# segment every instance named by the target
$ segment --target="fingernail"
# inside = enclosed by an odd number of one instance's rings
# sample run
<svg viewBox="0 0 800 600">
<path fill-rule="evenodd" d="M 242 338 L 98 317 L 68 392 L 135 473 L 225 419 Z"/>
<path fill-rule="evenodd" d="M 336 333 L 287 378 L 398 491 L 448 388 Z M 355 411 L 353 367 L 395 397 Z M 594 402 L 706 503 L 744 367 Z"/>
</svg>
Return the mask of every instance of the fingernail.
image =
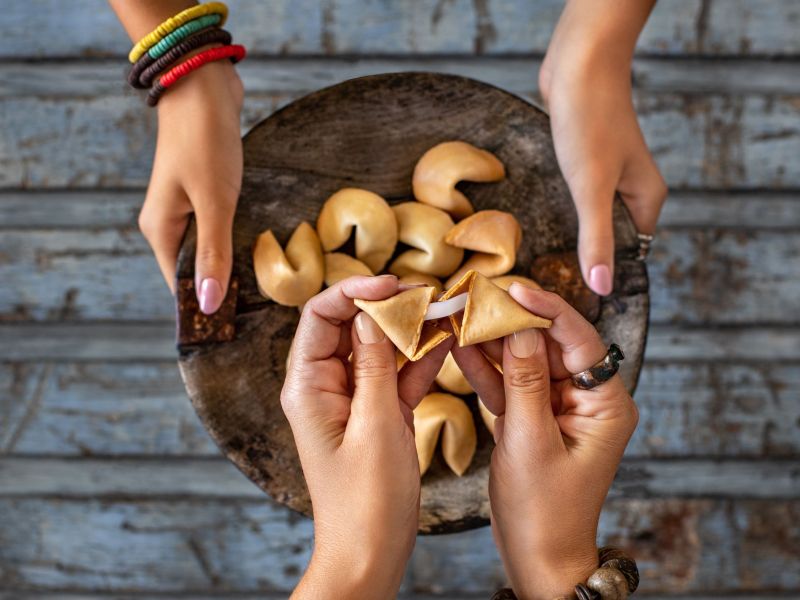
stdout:
<svg viewBox="0 0 800 600">
<path fill-rule="evenodd" d="M 600 295 L 605 296 L 611 293 L 613 287 L 610 269 L 607 265 L 596 265 L 591 268 L 589 276 L 589 287 L 596 293 Z"/>
<path fill-rule="evenodd" d="M 379 275 L 378 278 L 396 278 L 396 275 L 390 274 L 382 274 L 384 275 Z"/>
<path fill-rule="evenodd" d="M 527 358 L 534 354 L 538 346 L 540 333 L 535 329 L 527 329 L 513 333 L 509 341 L 509 348 L 513 356 L 517 358 Z"/>
<path fill-rule="evenodd" d="M 224 298 L 222 287 L 216 279 L 210 278 L 205 278 L 201 284 L 198 298 L 200 309 L 203 313 L 209 315 L 214 313 L 218 310 L 222 303 Z"/>
<path fill-rule="evenodd" d="M 398 286 L 398 291 L 405 291 L 421 287 L 426 287 L 429 285 L 425 283 L 399 283 Z"/>
<path fill-rule="evenodd" d="M 361 311 L 354 319 L 357 334 L 360 341 L 365 344 L 371 344 L 379 342 L 384 339 L 384 333 L 371 317 L 367 314 Z"/>
</svg>

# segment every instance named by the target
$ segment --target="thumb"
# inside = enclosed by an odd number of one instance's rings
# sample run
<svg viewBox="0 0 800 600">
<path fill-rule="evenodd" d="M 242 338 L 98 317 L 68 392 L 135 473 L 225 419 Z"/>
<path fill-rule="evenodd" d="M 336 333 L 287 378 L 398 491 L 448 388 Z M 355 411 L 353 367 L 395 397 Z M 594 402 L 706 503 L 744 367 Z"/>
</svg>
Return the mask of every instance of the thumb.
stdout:
<svg viewBox="0 0 800 600">
<path fill-rule="evenodd" d="M 394 346 L 377 324 L 367 313 L 359 312 L 354 319 L 353 352 L 353 368 L 354 392 L 351 410 L 354 415 L 372 416 L 377 415 L 384 416 L 393 414 L 399 410 L 396 357 Z"/>
<path fill-rule="evenodd" d="M 233 213 L 232 209 L 214 207 L 196 211 L 198 237 L 195 264 L 195 283 L 198 300 L 201 311 L 206 314 L 213 314 L 219 309 L 227 292 L 232 265 L 232 229 Z"/>
<path fill-rule="evenodd" d="M 547 441 L 555 433 L 560 436 L 560 431 L 552 411 L 550 396 L 550 377 L 546 345 L 543 334 L 537 329 L 526 329 L 506 337 L 504 342 L 503 361 L 503 374 L 506 404 L 502 427 L 498 433 L 506 437 L 519 434 L 528 440 Z"/>
</svg>

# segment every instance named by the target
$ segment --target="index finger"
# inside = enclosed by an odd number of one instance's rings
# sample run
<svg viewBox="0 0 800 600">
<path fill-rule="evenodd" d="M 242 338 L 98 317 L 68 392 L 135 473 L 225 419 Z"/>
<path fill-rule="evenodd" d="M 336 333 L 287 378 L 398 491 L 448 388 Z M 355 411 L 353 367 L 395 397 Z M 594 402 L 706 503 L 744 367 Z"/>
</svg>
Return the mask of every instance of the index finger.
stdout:
<svg viewBox="0 0 800 600">
<path fill-rule="evenodd" d="M 340 341 L 340 330 L 341 324 L 353 318 L 359 310 L 352 301 L 356 298 L 371 300 L 381 300 L 394 295 L 398 289 L 398 278 L 393 275 L 383 275 L 377 277 L 355 276 L 341 281 L 310 299 L 305 305 L 298 325 L 293 344 L 292 354 L 307 361 L 319 361 L 330 357 L 335 353 Z"/>
<path fill-rule="evenodd" d="M 552 320 L 552 325 L 545 333 L 560 347 L 562 362 L 569 373 L 578 373 L 592 366 L 604 358 L 607 350 L 596 329 L 562 298 L 554 293 L 541 290 L 535 290 L 514 282 L 509 289 L 510 295 L 526 309 L 538 315 Z"/>
</svg>

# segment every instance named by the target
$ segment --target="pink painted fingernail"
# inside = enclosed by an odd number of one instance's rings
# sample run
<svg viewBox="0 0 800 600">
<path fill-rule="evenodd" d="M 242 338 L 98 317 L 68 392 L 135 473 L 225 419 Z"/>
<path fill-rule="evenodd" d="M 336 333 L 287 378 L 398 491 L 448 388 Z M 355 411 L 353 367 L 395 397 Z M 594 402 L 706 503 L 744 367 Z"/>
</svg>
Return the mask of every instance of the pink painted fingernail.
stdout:
<svg viewBox="0 0 800 600">
<path fill-rule="evenodd" d="M 219 308 L 223 302 L 224 296 L 222 288 L 220 284 L 216 279 L 210 278 L 206 278 L 201 283 L 198 297 L 200 309 L 203 313 L 209 315 L 215 313 Z"/>
<path fill-rule="evenodd" d="M 596 265 L 591 268 L 589 275 L 589 286 L 597 295 L 605 296 L 611 293 L 613 287 L 610 269 L 607 265 Z"/>
</svg>

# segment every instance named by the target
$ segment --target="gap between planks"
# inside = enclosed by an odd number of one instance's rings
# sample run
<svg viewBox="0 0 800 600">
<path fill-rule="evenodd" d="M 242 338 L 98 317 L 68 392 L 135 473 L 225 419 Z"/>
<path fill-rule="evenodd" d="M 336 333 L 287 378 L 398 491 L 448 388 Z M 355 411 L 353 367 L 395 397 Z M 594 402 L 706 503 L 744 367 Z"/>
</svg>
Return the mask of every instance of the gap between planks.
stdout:
<svg viewBox="0 0 800 600">
<path fill-rule="evenodd" d="M 11 457 L 0 458 L 0 497 L 51 497 L 63 499 L 89 498 L 208 499 L 219 498 L 262 499 L 264 494 L 224 458 L 177 458 L 163 457 L 133 458 L 127 457 L 81 458 Z M 761 460 L 731 459 L 623 459 L 610 493 L 609 498 L 794 499 L 800 498 L 800 464 L 794 458 Z"/>
<path fill-rule="evenodd" d="M 334 84 L 347 79 L 378 73 L 405 71 L 428 71 L 452 73 L 484 81 L 520 95 L 529 95 L 538 93 L 538 75 L 542 60 L 534 57 L 436 57 L 424 58 L 409 56 L 392 58 L 334 57 L 310 58 L 250 58 L 238 68 L 248 94 L 298 94 Z M 800 93 L 800 61 L 728 60 L 704 60 L 680 58 L 636 58 L 633 65 L 632 76 L 635 90 L 660 93 L 721 95 L 734 94 L 767 94 L 792 95 Z M 0 98 L 33 97 L 79 98 L 114 95 L 136 95 L 126 85 L 123 75 L 128 67 L 123 59 L 86 62 L 78 60 L 59 62 L 0 62 Z"/>
<path fill-rule="evenodd" d="M 0 362 L 40 361 L 45 362 L 158 362 L 178 359 L 174 338 L 174 322 L 74 322 L 0 323 Z M 800 328 L 784 324 L 749 326 L 717 327 L 650 325 L 645 360 L 679 363 L 753 363 L 757 362 L 790 363 L 800 361 Z"/>
<path fill-rule="evenodd" d="M 0 230 L 67 229 L 137 228 L 137 217 L 146 192 L 144 188 L 131 189 L 85 190 L 0 190 Z M 659 229 L 696 229 L 700 228 L 762 230 L 787 230 L 800 229 L 800 190 L 739 190 L 731 191 L 709 190 L 679 190 L 671 190 L 659 221 Z"/>
</svg>

